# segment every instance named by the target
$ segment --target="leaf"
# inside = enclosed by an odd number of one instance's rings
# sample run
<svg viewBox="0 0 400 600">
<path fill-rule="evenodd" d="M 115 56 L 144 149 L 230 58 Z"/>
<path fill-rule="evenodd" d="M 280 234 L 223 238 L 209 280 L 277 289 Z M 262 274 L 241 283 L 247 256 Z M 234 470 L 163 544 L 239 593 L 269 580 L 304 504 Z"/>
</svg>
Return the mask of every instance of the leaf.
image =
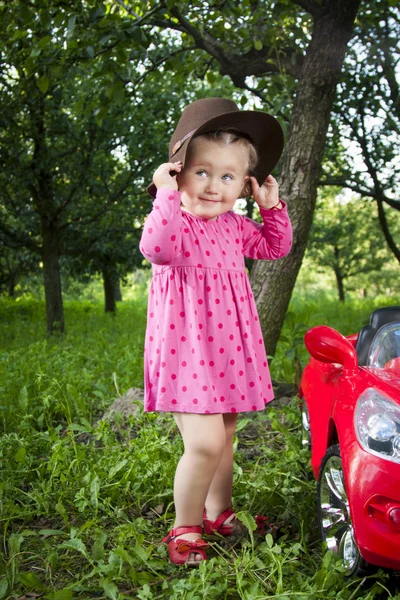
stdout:
<svg viewBox="0 0 400 600">
<path fill-rule="evenodd" d="M 62 530 L 45 529 L 41 529 L 39 532 L 39 534 L 45 536 L 45 537 L 61 535 L 65 535 L 66 532 Z"/>
<path fill-rule="evenodd" d="M 52 37 L 50 36 L 44 36 L 43 39 L 42 37 L 38 43 L 38 47 L 41 49 L 45 48 L 49 43 L 52 39 Z"/>
<path fill-rule="evenodd" d="M 216 77 L 215 73 L 209 71 L 206 75 L 207 82 L 211 84 L 211 85 L 215 83 L 216 79 Z"/>
<path fill-rule="evenodd" d="M 239 511 L 237 514 L 237 518 L 244 524 L 249 531 L 253 532 L 257 529 L 257 525 L 256 522 L 250 513 L 246 511 Z"/>
<path fill-rule="evenodd" d="M 58 502 L 55 507 L 56 511 L 60 514 L 66 524 L 68 524 L 68 517 L 67 512 L 62 502 Z"/>
<path fill-rule="evenodd" d="M 44 75 L 37 80 L 37 84 L 41 92 L 44 94 L 46 93 L 49 87 L 50 82 L 48 77 L 45 75 Z"/>
<path fill-rule="evenodd" d="M 35 590 L 43 590 L 47 589 L 45 587 L 39 578 L 34 573 L 30 572 L 21 572 L 19 576 L 21 581 L 23 585 L 29 588 L 31 588 Z"/>
<path fill-rule="evenodd" d="M 14 459 L 19 463 L 24 461 L 26 454 L 26 448 L 22 447 L 21 446 L 14 456 Z"/>
<path fill-rule="evenodd" d="M 112 600 L 119 600 L 120 595 L 117 586 L 111 582 L 107 579 L 106 579 L 102 581 L 102 586 L 106 596 Z"/>
<path fill-rule="evenodd" d="M 0 600 L 4 598 L 7 592 L 8 588 L 8 582 L 6 578 L 4 578 L 0 580 Z"/>
<path fill-rule="evenodd" d="M 67 37 L 72 37 L 74 31 L 76 19 L 76 15 L 72 16 L 68 19 L 67 33 Z"/>
<path fill-rule="evenodd" d="M 92 556 L 94 560 L 100 560 L 104 559 L 104 545 L 107 539 L 107 534 L 103 532 L 97 538 L 94 542 L 92 548 Z"/>
<path fill-rule="evenodd" d="M 62 13 L 64 12 L 58 11 L 54 18 L 54 24 L 56 27 L 60 27 L 60 26 L 63 22 L 65 18 L 65 15 Z"/>
<path fill-rule="evenodd" d="M 20 15 L 23 21 L 28 25 L 31 23 L 34 17 L 32 11 L 25 5 L 21 3 L 19 9 Z"/>
<path fill-rule="evenodd" d="M 74 538 L 63 543 L 58 547 L 73 550 L 75 550 L 81 553 L 86 558 L 88 558 L 88 554 L 86 548 L 84 544 L 81 539 Z"/>
<path fill-rule="evenodd" d="M 91 499 L 91 503 L 94 508 L 98 508 L 98 495 L 100 488 L 100 481 L 98 476 L 96 476 L 92 481 L 90 487 Z"/>
<path fill-rule="evenodd" d="M 238 422 L 238 424 L 235 430 L 237 432 L 242 431 L 250 422 L 251 424 L 251 419 L 247 418 L 241 418 Z"/>
<path fill-rule="evenodd" d="M 10 557 L 14 556 L 20 552 L 20 547 L 23 540 L 23 536 L 19 534 L 14 533 L 10 535 L 8 542 L 9 547 L 10 551 Z"/>
<path fill-rule="evenodd" d="M 122 105 L 125 99 L 125 92 L 124 88 L 119 85 L 113 87 L 113 93 L 112 91 L 113 99 L 117 105 Z"/>
<path fill-rule="evenodd" d="M 107 106 L 102 106 L 101 108 L 94 111 L 96 122 L 98 125 L 100 127 L 104 118 L 107 116 L 108 110 Z M 99 395 L 103 399 L 104 397 L 101 392 L 95 390 L 94 394 Z"/>
<path fill-rule="evenodd" d="M 111 38 L 112 40 L 112 35 L 110 34 L 108 34 L 106 35 L 100 39 L 100 45 L 105 45 Z"/>
<path fill-rule="evenodd" d="M 85 102 L 84 98 L 80 98 L 75 104 L 75 111 L 79 117 L 82 113 L 83 113 Z"/>
<path fill-rule="evenodd" d="M 93 430 L 92 429 L 89 425 L 89 427 L 74 423 L 73 423 L 69 425 L 67 429 L 68 431 L 72 431 L 80 433 L 89 433 Z"/>
<path fill-rule="evenodd" d="M 271 548 L 273 547 L 274 543 L 274 541 L 272 536 L 269 532 L 266 536 L 266 542 L 268 547 Z"/>
<path fill-rule="evenodd" d="M 120 461 L 110 469 L 108 476 L 109 479 L 111 479 L 127 464 L 128 460 L 127 459 L 123 459 L 125 460 Z"/>
<path fill-rule="evenodd" d="M 46 598 L 50 598 L 50 600 L 69 600 L 73 598 L 73 594 L 72 590 L 65 588 L 64 589 L 56 591 L 50 596 L 46 596 Z"/>
<path fill-rule="evenodd" d="M 115 549 L 115 555 L 119 556 L 120 557 L 132 567 L 134 563 L 134 559 L 123 547 L 119 546 Z"/>
<path fill-rule="evenodd" d="M 254 41 L 254 48 L 258 51 L 260 51 L 262 49 L 263 45 L 262 41 L 258 39 L 257 39 L 255 40 Z"/>
<path fill-rule="evenodd" d="M 39 11 L 39 18 L 42 25 L 45 29 L 49 28 L 51 25 L 51 13 L 43 9 Z"/>
<path fill-rule="evenodd" d="M 28 405 L 28 394 L 27 387 L 25 386 L 20 390 L 19 394 L 18 401 L 19 408 L 24 411 L 26 412 Z"/>
<path fill-rule="evenodd" d="M 147 563 L 148 559 L 146 552 L 143 547 L 142 548 L 139 544 L 135 544 L 135 545 L 132 550 L 138 557 L 140 559 L 144 562 Z"/>
</svg>

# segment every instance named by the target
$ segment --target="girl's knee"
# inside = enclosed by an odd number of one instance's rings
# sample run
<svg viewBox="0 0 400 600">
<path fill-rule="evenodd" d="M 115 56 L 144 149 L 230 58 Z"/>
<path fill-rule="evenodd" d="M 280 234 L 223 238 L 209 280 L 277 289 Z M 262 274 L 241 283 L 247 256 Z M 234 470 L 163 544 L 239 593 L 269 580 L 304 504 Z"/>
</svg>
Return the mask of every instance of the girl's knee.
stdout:
<svg viewBox="0 0 400 600">
<path fill-rule="evenodd" d="M 219 437 L 212 439 L 213 438 L 205 437 L 201 438 L 199 437 L 185 444 L 185 451 L 205 460 L 212 461 L 212 462 L 221 460 L 225 447 L 226 441 L 224 434 Z"/>
</svg>

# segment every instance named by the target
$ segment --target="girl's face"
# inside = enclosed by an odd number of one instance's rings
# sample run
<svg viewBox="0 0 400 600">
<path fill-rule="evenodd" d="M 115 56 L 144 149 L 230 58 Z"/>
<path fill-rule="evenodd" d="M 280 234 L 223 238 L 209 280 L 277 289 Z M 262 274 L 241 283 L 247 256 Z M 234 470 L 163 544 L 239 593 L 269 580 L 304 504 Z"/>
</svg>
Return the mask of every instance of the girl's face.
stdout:
<svg viewBox="0 0 400 600">
<path fill-rule="evenodd" d="M 189 213 L 202 218 L 213 220 L 232 209 L 246 182 L 249 178 L 247 174 L 249 158 L 247 149 L 240 143 L 226 145 L 200 136 L 192 140 L 186 158 L 185 167 L 177 176 L 178 187 L 181 194 L 182 209 Z"/>
</svg>

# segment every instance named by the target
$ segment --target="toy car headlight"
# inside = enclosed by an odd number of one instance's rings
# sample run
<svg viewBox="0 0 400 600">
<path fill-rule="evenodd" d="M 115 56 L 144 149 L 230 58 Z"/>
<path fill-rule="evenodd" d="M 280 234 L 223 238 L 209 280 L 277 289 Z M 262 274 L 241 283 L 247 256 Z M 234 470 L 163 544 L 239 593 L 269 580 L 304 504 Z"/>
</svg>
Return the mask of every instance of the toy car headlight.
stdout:
<svg viewBox="0 0 400 600">
<path fill-rule="evenodd" d="M 396 463 L 400 463 L 400 406 L 374 388 L 369 388 L 362 393 L 358 400 L 354 417 L 354 423 L 356 434 L 361 445 L 366 451 Z"/>
</svg>

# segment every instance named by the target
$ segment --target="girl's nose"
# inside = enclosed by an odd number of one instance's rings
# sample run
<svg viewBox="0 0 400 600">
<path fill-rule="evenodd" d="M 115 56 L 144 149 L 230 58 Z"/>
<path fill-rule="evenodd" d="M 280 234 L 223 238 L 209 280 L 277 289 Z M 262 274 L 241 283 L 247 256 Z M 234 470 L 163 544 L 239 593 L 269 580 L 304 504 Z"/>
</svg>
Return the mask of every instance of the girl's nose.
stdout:
<svg viewBox="0 0 400 600">
<path fill-rule="evenodd" d="M 216 179 L 217 178 L 210 177 L 207 181 L 206 191 L 211 194 L 215 194 L 218 193 L 218 183 Z"/>
</svg>

